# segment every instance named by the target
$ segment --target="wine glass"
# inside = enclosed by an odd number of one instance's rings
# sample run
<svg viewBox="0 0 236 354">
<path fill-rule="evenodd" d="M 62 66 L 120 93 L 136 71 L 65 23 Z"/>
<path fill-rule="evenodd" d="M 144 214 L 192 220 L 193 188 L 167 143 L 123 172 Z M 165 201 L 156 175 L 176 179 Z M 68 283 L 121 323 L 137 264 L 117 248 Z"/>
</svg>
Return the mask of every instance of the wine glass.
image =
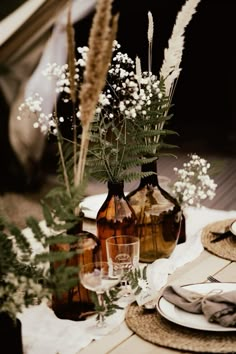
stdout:
<svg viewBox="0 0 236 354">
<path fill-rule="evenodd" d="M 122 280 L 124 283 L 123 288 L 120 293 L 121 296 L 129 297 L 132 293 L 129 288 L 127 279 L 125 275 L 128 271 L 138 268 L 139 263 L 140 245 L 140 241 L 138 237 L 134 236 L 124 235 L 119 236 L 113 236 L 107 239 L 106 240 L 106 245 L 107 259 L 109 264 L 114 267 L 115 271 L 121 270 L 123 275 Z"/>
<path fill-rule="evenodd" d="M 105 319 L 105 310 L 104 293 L 116 285 L 120 282 L 122 276 L 122 272 L 118 269 L 116 270 L 112 265 L 107 262 L 96 261 L 94 262 L 88 263 L 80 266 L 79 271 L 79 275 L 81 284 L 87 289 L 91 291 L 96 292 L 100 309 L 104 308 L 104 310 L 99 310 L 96 317 L 96 323 L 90 329 L 96 335 L 103 335 L 107 333 L 107 325 Z"/>
</svg>

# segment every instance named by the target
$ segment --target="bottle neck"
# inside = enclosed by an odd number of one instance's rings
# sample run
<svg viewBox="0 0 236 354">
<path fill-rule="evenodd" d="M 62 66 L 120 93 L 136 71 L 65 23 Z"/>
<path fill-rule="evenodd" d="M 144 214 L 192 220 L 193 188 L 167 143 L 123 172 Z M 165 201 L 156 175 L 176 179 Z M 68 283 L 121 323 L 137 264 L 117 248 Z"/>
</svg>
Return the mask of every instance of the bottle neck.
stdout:
<svg viewBox="0 0 236 354">
<path fill-rule="evenodd" d="M 152 175 L 144 177 L 141 178 L 140 183 L 140 187 L 142 187 L 146 185 L 159 186 L 157 171 L 157 162 L 156 160 L 147 164 L 143 164 L 141 167 L 141 171 L 144 172 L 154 172 Z"/>
<path fill-rule="evenodd" d="M 108 193 L 111 195 L 116 195 L 120 197 L 124 197 L 124 181 L 118 182 L 114 182 L 108 181 Z"/>
</svg>

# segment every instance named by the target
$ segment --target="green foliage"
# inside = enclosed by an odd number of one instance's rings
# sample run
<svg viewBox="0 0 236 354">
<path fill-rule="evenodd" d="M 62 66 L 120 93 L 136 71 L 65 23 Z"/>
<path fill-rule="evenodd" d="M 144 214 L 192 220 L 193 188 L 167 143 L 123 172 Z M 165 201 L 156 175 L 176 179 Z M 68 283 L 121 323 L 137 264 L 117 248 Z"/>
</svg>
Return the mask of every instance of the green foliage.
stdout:
<svg viewBox="0 0 236 354">
<path fill-rule="evenodd" d="M 104 316 L 109 316 L 115 313 L 117 309 L 122 309 L 122 307 L 118 305 L 117 301 L 119 300 L 119 294 L 121 290 L 120 286 L 118 285 L 103 294 L 104 302 L 101 306 L 99 303 L 97 294 L 94 292 L 90 292 L 91 299 L 95 306 L 95 310 L 98 314 L 102 314 Z M 147 279 L 147 265 L 143 269 L 137 268 L 125 272 L 122 279 L 128 281 L 135 296 L 139 295 L 143 289 L 140 283 L 141 280 L 146 285 L 148 284 Z M 98 320 L 98 315 L 97 318 Z"/>
<path fill-rule="evenodd" d="M 15 273 L 15 269 L 21 276 L 32 276 L 38 272 L 35 273 L 35 264 L 30 265 L 24 262 L 30 258 L 32 250 L 28 241 L 21 231 L 14 225 L 5 222 L 3 218 L 1 218 L 0 245 L 1 254 L 0 261 L 0 283 L 1 279 L 6 273 L 11 272 Z M 17 238 L 15 238 L 9 234 L 9 230 L 13 230 L 17 236 Z M 18 253 L 17 250 L 17 246 L 18 248 Z"/>
<path fill-rule="evenodd" d="M 86 183 L 81 183 L 77 188 L 74 184 L 74 161 L 72 145 L 60 140 L 60 150 L 62 153 L 58 168 L 58 178 L 59 184 L 54 188 L 42 199 L 41 203 L 44 217 L 46 224 L 40 223 L 33 217 L 27 218 L 26 223 L 28 228 L 27 235 L 14 224 L 5 220 L 0 218 L 0 311 L 6 311 L 10 313 L 12 317 L 16 317 L 23 307 L 35 303 L 35 297 L 39 304 L 45 297 L 50 298 L 53 293 L 58 297 L 70 290 L 78 284 L 78 266 L 73 266 L 72 258 L 84 251 L 78 247 L 78 240 L 80 236 L 83 214 L 80 210 L 79 204 L 83 198 Z"/>
<path fill-rule="evenodd" d="M 117 109 L 114 113 L 112 102 L 108 107 L 104 104 L 102 110 L 97 112 L 91 127 L 90 146 L 87 161 L 87 166 L 89 170 L 89 174 L 101 182 L 108 182 L 106 181 L 118 182 L 122 181 L 127 182 L 143 177 L 142 172 L 132 171 L 137 167 L 145 163 L 145 159 L 155 159 L 159 158 L 163 151 L 167 151 L 177 146 L 164 143 L 164 138 L 177 133 L 173 131 L 165 128 L 173 114 L 168 114 L 171 107 L 169 99 L 165 94 L 164 80 L 161 80 L 159 84 L 160 91 L 153 93 L 149 105 L 144 98 L 144 103 L 143 111 L 136 110 L 134 119 Z M 132 100 L 132 96 L 127 87 L 127 96 L 130 95 L 125 102 L 124 105 Z M 115 93 L 110 90 L 108 96 L 114 95 L 113 101 L 118 101 Z M 149 94 L 148 85 L 144 91 L 144 96 Z M 154 85 L 158 83 L 154 81 L 150 85 Z M 146 114 L 142 113 L 146 109 Z"/>
<path fill-rule="evenodd" d="M 63 252 L 59 250 L 54 251 L 48 246 L 57 243 L 75 243 L 75 236 L 61 232 L 55 235 L 47 235 L 45 232 L 45 227 L 32 217 L 26 219 L 28 227 L 27 235 L 14 224 L 0 217 L 0 311 L 7 311 L 14 319 L 19 311 L 21 313 L 23 306 L 34 305 L 36 297 L 39 304 L 44 298 L 49 298 L 53 292 L 59 295 L 75 286 L 78 282 L 78 266 L 68 266 L 68 261 L 82 250 L 67 251 Z M 59 266 L 55 267 L 48 266 L 54 262 L 60 262 Z M 35 249 L 33 245 L 36 245 L 37 251 Z"/>
<path fill-rule="evenodd" d="M 36 263 L 32 256 L 32 250 L 28 241 L 24 234 L 15 225 L 8 222 L 1 218 L 0 243 L 0 255 L 1 253 L 0 262 L 0 311 L 7 312 L 14 318 L 16 317 L 17 313 L 21 311 L 23 306 L 27 306 L 34 303 L 34 298 L 36 297 L 40 300 L 48 295 L 48 292 L 43 289 L 39 284 L 39 280 L 43 277 L 43 269 L 40 267 L 38 268 Z"/>
<path fill-rule="evenodd" d="M 143 280 L 143 281 L 147 282 L 147 266 L 146 266 L 141 270 L 140 268 L 136 268 L 126 273 L 126 278 L 134 292 L 135 295 L 138 295 L 142 290 L 141 286 L 139 284 L 139 280 Z"/>
<path fill-rule="evenodd" d="M 106 292 L 102 295 L 104 300 L 103 305 L 99 304 L 98 297 L 96 293 L 94 292 L 90 292 L 91 299 L 93 302 L 95 306 L 95 310 L 98 314 L 99 316 L 99 313 L 105 316 L 109 316 L 115 313 L 117 309 L 124 309 L 118 305 L 117 302 L 119 298 L 120 287 L 113 287 Z"/>
<path fill-rule="evenodd" d="M 58 163 L 57 176 L 59 184 L 49 191 L 49 192 L 41 201 L 44 218 L 48 227 L 49 227 L 58 233 L 67 230 L 67 233 L 73 232 L 76 225 L 81 224 L 83 218 L 83 214 L 80 210 L 80 203 L 84 197 L 84 193 L 86 186 L 86 177 L 84 177 L 82 182 L 77 187 L 74 181 L 75 167 L 78 162 L 79 154 L 78 145 L 71 141 L 68 141 L 62 137 L 58 130 L 58 149 L 59 159 Z M 76 146 L 76 151 L 73 150 Z"/>
<path fill-rule="evenodd" d="M 68 263 L 64 263 L 59 266 L 60 267 L 55 268 L 51 268 L 51 273 L 46 282 L 46 286 L 58 297 L 59 297 L 64 293 L 69 291 L 78 284 L 78 267 L 72 266 L 68 266 Z M 52 261 L 51 257 L 50 255 L 51 263 Z M 67 254 L 67 260 L 68 258 L 69 254 L 68 256 Z"/>
<path fill-rule="evenodd" d="M 84 195 L 85 184 L 82 184 L 78 187 L 71 186 L 70 192 L 67 191 L 65 186 L 61 185 L 56 187 L 49 192 L 41 202 L 44 217 L 48 226 L 57 231 L 74 229 L 72 228 L 81 221 L 82 221 L 83 215 L 80 211 L 77 215 L 76 210 L 78 210 L 79 206 Z"/>
</svg>

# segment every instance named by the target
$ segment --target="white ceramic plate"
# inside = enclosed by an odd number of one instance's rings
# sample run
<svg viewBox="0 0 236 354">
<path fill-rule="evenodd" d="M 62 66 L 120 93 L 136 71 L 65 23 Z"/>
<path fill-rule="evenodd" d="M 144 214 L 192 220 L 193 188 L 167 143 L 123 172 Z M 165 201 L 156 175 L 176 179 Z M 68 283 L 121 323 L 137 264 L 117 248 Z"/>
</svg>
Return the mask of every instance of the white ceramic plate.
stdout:
<svg viewBox="0 0 236 354">
<path fill-rule="evenodd" d="M 193 314 L 185 311 L 179 308 L 162 297 L 161 296 L 156 306 L 159 313 L 165 318 L 170 321 L 183 326 L 194 329 L 210 331 L 222 331 L 220 332 L 229 331 L 236 331 L 236 328 L 224 327 L 217 324 L 208 322 L 203 314 Z M 200 283 L 198 284 L 192 284 L 183 286 L 183 288 L 201 293 L 202 294 L 206 294 L 213 290 L 219 289 L 225 292 L 229 291 L 236 290 L 236 283 Z"/>
<path fill-rule="evenodd" d="M 107 196 L 107 193 L 103 193 L 105 194 L 99 194 L 86 197 L 81 203 L 80 205 L 84 213 L 85 218 L 96 219 L 97 213 L 105 200 Z"/>
</svg>

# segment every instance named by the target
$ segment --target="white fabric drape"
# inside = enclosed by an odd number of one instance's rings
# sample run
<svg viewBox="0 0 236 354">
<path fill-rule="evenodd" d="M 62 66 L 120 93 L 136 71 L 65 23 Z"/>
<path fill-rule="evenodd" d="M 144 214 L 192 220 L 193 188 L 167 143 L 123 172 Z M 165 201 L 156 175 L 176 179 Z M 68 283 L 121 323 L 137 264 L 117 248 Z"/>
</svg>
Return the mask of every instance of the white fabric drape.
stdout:
<svg viewBox="0 0 236 354">
<path fill-rule="evenodd" d="M 66 63 L 67 57 L 67 37 L 66 39 L 67 9 L 59 17 L 56 22 L 51 36 L 46 46 L 38 66 L 31 77 L 26 86 L 25 91 L 25 98 L 37 92 L 44 100 L 42 104 L 42 109 L 45 114 L 51 113 L 53 108 L 54 100 L 55 96 L 54 95 L 56 86 L 55 85 L 55 81 L 51 80 L 45 82 L 46 78 L 42 75 L 42 71 L 46 68 L 47 63 L 56 63 L 61 66 Z M 74 0 L 72 6 L 72 24 L 84 18 L 93 10 L 97 0 Z"/>
</svg>

